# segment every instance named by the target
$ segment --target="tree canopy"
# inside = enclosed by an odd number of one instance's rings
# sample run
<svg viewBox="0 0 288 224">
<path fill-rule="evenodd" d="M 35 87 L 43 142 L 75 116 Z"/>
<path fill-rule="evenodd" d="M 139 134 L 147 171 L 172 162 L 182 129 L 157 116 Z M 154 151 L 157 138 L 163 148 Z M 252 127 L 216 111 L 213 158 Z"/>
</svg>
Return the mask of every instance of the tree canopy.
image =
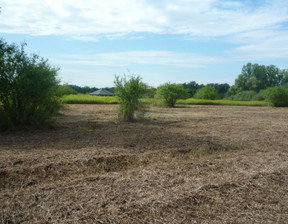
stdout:
<svg viewBox="0 0 288 224">
<path fill-rule="evenodd" d="M 288 70 L 283 70 L 273 65 L 268 66 L 256 64 L 248 63 L 248 64 L 243 66 L 241 74 L 238 77 L 235 81 L 235 85 L 233 86 L 232 87 L 230 91 L 234 94 L 244 91 L 251 90 L 258 92 L 261 90 L 271 87 L 277 86 L 281 86 L 288 82 Z"/>
</svg>

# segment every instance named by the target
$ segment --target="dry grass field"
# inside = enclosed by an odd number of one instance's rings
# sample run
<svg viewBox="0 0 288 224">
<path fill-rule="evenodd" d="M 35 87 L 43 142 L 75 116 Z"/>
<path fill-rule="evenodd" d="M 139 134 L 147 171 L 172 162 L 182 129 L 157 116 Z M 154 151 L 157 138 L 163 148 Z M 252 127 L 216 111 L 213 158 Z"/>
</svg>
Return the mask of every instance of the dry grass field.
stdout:
<svg viewBox="0 0 288 224">
<path fill-rule="evenodd" d="M 55 127 L 48 130 L 7 132 L 0 133 L 0 223 L 142 223 L 288 223 L 288 108 L 221 106 L 193 106 L 173 109 L 156 107 L 152 107 L 148 119 L 130 123 L 118 123 L 116 117 L 118 105 L 68 105 L 57 119 Z"/>
</svg>

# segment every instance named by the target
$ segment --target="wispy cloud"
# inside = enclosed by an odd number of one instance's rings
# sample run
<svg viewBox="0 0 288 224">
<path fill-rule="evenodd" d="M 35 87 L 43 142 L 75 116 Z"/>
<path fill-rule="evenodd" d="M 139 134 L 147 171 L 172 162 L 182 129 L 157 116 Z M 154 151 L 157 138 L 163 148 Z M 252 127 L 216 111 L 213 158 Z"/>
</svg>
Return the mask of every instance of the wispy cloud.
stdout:
<svg viewBox="0 0 288 224">
<path fill-rule="evenodd" d="M 99 42 L 99 39 L 96 38 L 92 36 L 72 36 L 71 39 L 75 40 L 84 41 L 95 42 Z"/>
<path fill-rule="evenodd" d="M 175 67 L 190 68 L 195 68 L 204 67 L 212 63 L 218 62 L 216 58 L 185 53 L 181 53 L 168 51 L 128 51 L 126 52 L 116 52 L 104 53 L 85 55 L 63 55 L 56 59 L 54 59 L 55 62 L 63 65 L 66 64 L 93 66 L 117 66 L 128 67 L 132 65 L 162 65 Z"/>
</svg>

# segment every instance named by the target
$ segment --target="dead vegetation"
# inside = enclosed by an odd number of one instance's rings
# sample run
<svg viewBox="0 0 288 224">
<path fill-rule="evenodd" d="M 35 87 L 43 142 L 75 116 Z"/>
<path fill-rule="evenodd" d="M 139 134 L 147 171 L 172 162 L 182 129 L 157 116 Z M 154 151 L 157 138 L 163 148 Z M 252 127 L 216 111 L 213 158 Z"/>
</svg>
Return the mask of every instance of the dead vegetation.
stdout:
<svg viewBox="0 0 288 224">
<path fill-rule="evenodd" d="M 213 106 L 194 106 L 183 108 L 151 108 L 150 119 L 131 123 L 117 123 L 117 105 L 69 105 L 57 119 L 57 126 L 50 130 L 6 132 L 0 134 L 0 223 L 288 223 L 288 111 L 284 108 Z"/>
</svg>

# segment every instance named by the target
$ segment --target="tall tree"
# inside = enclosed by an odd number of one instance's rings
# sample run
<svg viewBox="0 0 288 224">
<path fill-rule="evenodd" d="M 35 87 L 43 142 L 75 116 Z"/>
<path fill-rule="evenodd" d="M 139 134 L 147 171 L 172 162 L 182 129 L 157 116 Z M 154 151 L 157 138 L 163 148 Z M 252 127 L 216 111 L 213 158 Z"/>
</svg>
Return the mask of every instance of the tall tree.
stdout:
<svg viewBox="0 0 288 224">
<path fill-rule="evenodd" d="M 235 81 L 235 85 L 230 89 L 237 93 L 240 92 L 248 90 L 252 90 L 258 92 L 269 87 L 280 86 L 285 84 L 288 80 L 288 71 L 286 70 L 282 70 L 273 65 L 267 66 L 257 64 L 247 63 L 247 65 L 244 65 L 241 73 Z"/>
</svg>

